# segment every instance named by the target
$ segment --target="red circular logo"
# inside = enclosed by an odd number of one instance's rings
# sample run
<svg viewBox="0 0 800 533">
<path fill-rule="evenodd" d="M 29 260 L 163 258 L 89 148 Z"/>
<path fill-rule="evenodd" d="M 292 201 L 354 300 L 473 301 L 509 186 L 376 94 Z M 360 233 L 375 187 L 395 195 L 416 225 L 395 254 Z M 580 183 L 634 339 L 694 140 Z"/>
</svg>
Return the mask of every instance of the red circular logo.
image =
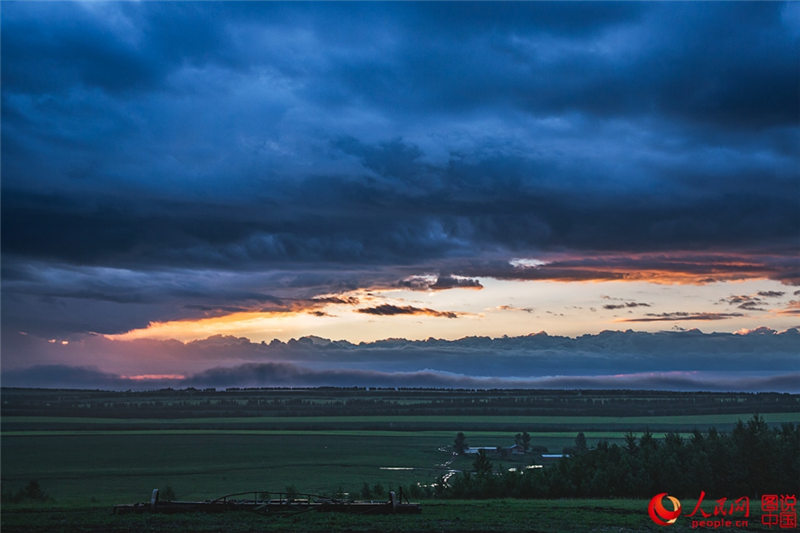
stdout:
<svg viewBox="0 0 800 533">
<path fill-rule="evenodd" d="M 657 525 L 666 526 L 675 523 L 681 511 L 681 506 L 680 502 L 677 498 L 667 495 L 667 493 L 659 493 L 650 500 L 648 507 L 648 512 L 650 517 Z M 663 501 L 664 496 L 671 501 L 673 508 L 671 511 L 665 508 Z"/>
</svg>

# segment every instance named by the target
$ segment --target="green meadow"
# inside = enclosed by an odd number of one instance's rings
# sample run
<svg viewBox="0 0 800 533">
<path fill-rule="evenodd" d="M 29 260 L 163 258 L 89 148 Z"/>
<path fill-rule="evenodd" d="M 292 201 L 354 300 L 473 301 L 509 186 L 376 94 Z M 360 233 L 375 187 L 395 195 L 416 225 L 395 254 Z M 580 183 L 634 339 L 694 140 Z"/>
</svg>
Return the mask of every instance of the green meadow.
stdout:
<svg viewBox="0 0 800 533">
<path fill-rule="evenodd" d="M 705 430 L 713 426 L 720 430 L 731 427 L 742 418 L 742 414 L 719 414 L 715 415 L 626 416 L 570 416 L 448 415 L 278 416 L 177 418 L 153 419 L 92 417 L 14 416 L 3 417 L 2 426 L 4 432 L 9 432 L 41 429 L 90 431 L 106 429 L 113 430 L 219 429 L 240 430 L 361 430 L 429 431 L 440 430 L 460 431 L 466 428 L 476 431 L 499 431 L 505 429 L 513 431 L 521 427 L 529 429 L 543 428 L 553 431 L 563 430 L 576 431 L 607 431 L 615 429 L 623 431 L 669 431 L 695 429 Z M 768 424 L 800 423 L 800 412 L 762 414 Z"/>
<path fill-rule="evenodd" d="M 320 431 L 292 432 L 273 431 L 266 434 L 256 431 L 183 432 L 149 430 L 142 432 L 37 432 L 31 435 L 3 435 L 2 474 L 4 490 L 17 490 L 34 479 L 60 504 L 76 505 L 98 503 L 110 504 L 145 500 L 152 488 L 171 486 L 180 498 L 203 500 L 238 491 L 253 490 L 283 491 L 288 485 L 312 494 L 331 494 L 341 491 L 357 494 L 365 482 L 372 486 L 379 484 L 387 489 L 416 483 L 429 484 L 451 469 L 471 469 L 472 458 L 453 457 L 450 450 L 455 434 L 448 432 Z M 557 454 L 574 443 L 575 433 L 532 434 L 532 443 Z M 513 433 L 467 432 L 468 442 L 476 446 L 508 446 L 514 442 Z M 509 456 L 497 462 L 510 468 L 541 461 L 531 456 Z M 588 440 L 623 440 L 623 434 L 615 432 L 587 434 Z"/>
<path fill-rule="evenodd" d="M 113 411 L 118 416 L 101 416 L 110 410 L 62 403 L 74 393 L 4 390 L 1 429 L 2 531 L 268 531 L 279 530 L 314 531 L 584 531 L 657 530 L 646 515 L 646 502 L 635 500 L 481 500 L 471 501 L 435 500 L 430 492 L 423 498 L 423 513 L 418 516 L 363 516 L 310 514 L 263 517 L 246 512 L 221 515 L 117 516 L 110 513 L 114 504 L 147 501 L 153 488 L 170 488 L 179 500 L 204 500 L 242 491 L 282 492 L 291 487 L 302 493 L 329 495 L 345 493 L 358 499 L 366 485 L 374 498 L 385 498 L 388 491 L 413 485 L 429 486 L 451 470 L 472 470 L 473 457 L 452 455 L 452 444 L 457 431 L 465 432 L 469 446 L 511 446 L 517 432 L 528 431 L 532 446 L 557 454 L 574 445 L 577 432 L 583 432 L 590 448 L 602 441 L 623 444 L 627 434 L 640 435 L 647 429 L 659 440 L 671 431 L 689 439 L 691 430 L 725 429 L 750 416 L 735 411 L 685 415 L 661 407 L 653 416 L 605 416 L 595 413 L 557 416 L 510 414 L 488 408 L 469 414 L 384 414 L 351 415 L 346 404 L 322 400 L 299 407 L 297 413 L 310 412 L 307 416 L 277 416 L 268 409 L 254 416 L 253 401 L 259 393 L 249 392 L 250 400 L 215 416 L 175 416 L 176 412 L 194 414 L 181 390 L 159 395 L 163 417 L 138 417 L 137 393 L 104 393 L 103 402 L 124 398 L 126 405 Z M 496 471 L 557 462 L 531 453 L 492 458 Z M 44 501 L 12 501 L 7 497 L 23 489 L 35 480 L 47 497 Z M 760 413 L 768 424 L 800 423 L 800 410 Z M 419 405 L 410 391 L 389 406 Z M 331 412 L 330 417 L 310 413 L 321 406 Z M 490 390 L 472 393 L 479 399 L 491 398 Z M 290 403 L 307 392 L 292 391 Z M 48 411 L 65 413 L 61 416 L 47 415 Z M 632 412 L 641 412 L 641 406 L 633 405 Z M 348 399 L 360 394 L 348 391 Z M 465 403 L 471 397 L 462 391 Z"/>
</svg>

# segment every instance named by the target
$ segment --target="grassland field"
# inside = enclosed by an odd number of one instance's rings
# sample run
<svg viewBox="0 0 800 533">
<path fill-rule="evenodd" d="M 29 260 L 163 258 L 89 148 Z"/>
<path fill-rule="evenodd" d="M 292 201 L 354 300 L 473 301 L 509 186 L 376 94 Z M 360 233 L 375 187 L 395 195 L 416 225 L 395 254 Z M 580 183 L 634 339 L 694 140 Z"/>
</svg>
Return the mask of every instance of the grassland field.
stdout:
<svg viewBox="0 0 800 533">
<path fill-rule="evenodd" d="M 17 490 L 35 478 L 57 503 L 74 504 L 105 503 L 109 505 L 145 498 L 152 488 L 171 486 L 179 497 L 200 500 L 243 490 L 261 490 L 282 491 L 290 485 L 303 492 L 328 495 L 341 490 L 357 493 L 366 481 L 371 487 L 378 483 L 387 488 L 414 483 L 432 483 L 439 475 L 452 469 L 471 469 L 472 458 L 452 456 L 449 450 L 454 434 L 445 432 L 392 432 L 358 433 L 306 432 L 302 434 L 280 432 L 264 435 L 256 433 L 178 434 L 151 431 L 144 434 L 120 433 L 94 434 L 47 434 L 3 436 L 2 473 L 4 490 Z M 532 442 L 557 453 L 574 442 L 574 433 L 553 435 L 534 435 Z M 477 446 L 507 446 L 513 442 L 513 435 L 498 433 L 468 433 L 470 444 Z M 496 462 L 510 468 L 538 462 L 533 456 L 509 456 Z M 610 433 L 610 440 L 622 440 L 622 434 Z M 387 466 L 409 470 L 386 470 Z M 590 445 L 600 437 L 595 438 L 589 435 Z"/>
<path fill-rule="evenodd" d="M 713 426 L 720 430 L 727 430 L 744 417 L 740 414 L 721 414 L 717 415 L 691 415 L 610 417 L 596 416 L 569 416 L 443 415 L 337 416 L 306 416 L 296 417 L 274 416 L 250 417 L 218 417 L 163 419 L 152 419 L 32 416 L 7 416 L 2 419 L 2 432 L 7 432 L 44 428 L 51 429 L 67 429 L 74 428 L 83 430 L 108 429 L 290 429 L 338 430 L 355 429 L 419 430 L 434 429 L 460 431 L 465 427 L 477 431 L 525 428 L 567 429 L 571 431 L 611 430 L 616 429 L 624 431 L 677 431 L 697 428 L 704 431 Z M 766 413 L 762 415 L 769 424 L 800 423 L 800 412 L 792 413 Z"/>
<path fill-rule="evenodd" d="M 191 515 L 153 516 L 111 516 L 112 505 L 148 500 L 151 489 L 170 487 L 179 499 L 203 500 L 245 490 L 280 492 L 291 486 L 300 492 L 330 495 L 343 492 L 359 498 L 362 485 L 381 485 L 385 491 L 410 484 L 429 484 L 450 470 L 472 470 L 472 457 L 454 457 L 450 449 L 457 431 L 464 431 L 470 446 L 511 446 L 516 432 L 529 431 L 532 446 L 542 446 L 555 454 L 574 444 L 577 431 L 583 431 L 591 448 L 601 440 L 623 444 L 627 432 L 639 434 L 647 428 L 659 439 L 669 430 L 688 438 L 692 430 L 727 429 L 747 415 L 730 413 L 681 416 L 678 412 L 647 417 L 571 416 L 526 416 L 485 414 L 442 416 L 409 415 L 353 416 L 342 410 L 336 416 L 231 416 L 180 418 L 3 415 L 0 421 L 0 462 L 3 493 L 13 493 L 35 479 L 51 499 L 46 502 L 5 503 L 0 512 L 0 525 L 4 531 L 263 531 L 281 530 L 314 531 L 584 531 L 657 530 L 646 515 L 646 502 L 632 500 L 496 501 L 463 502 L 426 500 L 422 516 L 394 517 L 327 516 L 314 513 L 279 518 L 237 513 L 238 517 Z M 518 468 L 548 461 L 532 454 L 492 458 L 497 468 Z M 760 413 L 769 424 L 800 423 L 799 412 Z"/>
</svg>

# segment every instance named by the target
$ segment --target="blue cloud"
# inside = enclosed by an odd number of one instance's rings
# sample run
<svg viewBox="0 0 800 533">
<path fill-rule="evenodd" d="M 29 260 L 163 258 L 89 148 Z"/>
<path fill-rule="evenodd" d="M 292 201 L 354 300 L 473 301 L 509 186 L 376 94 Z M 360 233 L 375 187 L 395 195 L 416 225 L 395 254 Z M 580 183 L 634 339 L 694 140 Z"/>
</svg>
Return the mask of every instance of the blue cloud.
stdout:
<svg viewBox="0 0 800 533">
<path fill-rule="evenodd" d="M 274 280 L 244 288 L 253 271 L 284 270 L 307 297 L 328 292 L 320 280 L 347 287 L 404 279 L 402 268 L 416 266 L 443 274 L 509 276 L 491 265 L 498 258 L 562 251 L 575 253 L 709 250 L 756 255 L 769 264 L 758 275 L 796 283 L 799 212 L 797 208 L 800 67 L 796 60 L 799 30 L 792 4 L 485 3 L 315 4 L 273 3 L 12 3 L 4 6 L 2 23 L 2 229 L 4 325 L 35 322 L 45 315 L 42 297 L 65 299 L 73 292 L 100 303 L 41 329 L 86 329 L 95 317 L 107 332 L 141 325 L 148 313 L 121 305 L 157 303 L 147 311 L 154 318 L 177 317 L 184 304 L 202 307 L 238 306 L 248 302 L 224 302 L 226 291 L 275 295 L 285 288 Z M 157 272 L 160 285 L 133 294 L 54 278 L 18 282 L 12 273 L 47 268 L 126 269 L 141 275 Z M 169 288 L 210 271 L 241 276 L 209 300 L 182 298 Z"/>
</svg>

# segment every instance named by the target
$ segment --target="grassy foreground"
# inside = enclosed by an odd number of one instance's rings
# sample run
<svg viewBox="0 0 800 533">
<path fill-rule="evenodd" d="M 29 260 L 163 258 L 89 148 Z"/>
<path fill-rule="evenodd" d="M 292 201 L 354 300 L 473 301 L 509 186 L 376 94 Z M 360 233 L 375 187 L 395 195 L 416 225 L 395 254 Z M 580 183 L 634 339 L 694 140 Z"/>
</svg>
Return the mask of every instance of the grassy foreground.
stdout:
<svg viewBox="0 0 800 533">
<path fill-rule="evenodd" d="M 750 397 L 656 394 L 643 398 L 616 392 L 618 417 L 605 410 L 609 393 L 539 393 L 494 391 L 377 391 L 344 391 L 336 390 L 203 392 L 191 391 L 161 391 L 153 394 L 81 391 L 3 390 L 0 430 L 0 477 L 3 495 L 0 528 L 4 532 L 101 532 L 254 531 L 351 532 L 368 531 L 479 532 L 666 531 L 647 517 L 647 501 L 618 499 L 513 500 L 507 499 L 465 501 L 424 499 L 422 515 L 353 515 L 310 512 L 288 516 L 264 516 L 251 513 L 152 515 L 112 515 L 113 504 L 147 501 L 153 488 L 172 489 L 179 500 L 204 500 L 246 490 L 279 492 L 293 486 L 298 492 L 329 495 L 346 492 L 357 499 L 365 489 L 377 498 L 398 487 L 423 486 L 428 497 L 434 493 L 429 485 L 452 470 L 472 471 L 473 457 L 452 457 L 452 446 L 456 431 L 464 431 L 470 446 L 510 446 L 517 431 L 529 431 L 532 445 L 556 453 L 575 444 L 576 432 L 583 431 L 590 449 L 602 440 L 624 446 L 626 432 L 638 435 L 647 426 L 657 440 L 674 430 L 687 440 L 691 430 L 730 426 L 741 417 L 726 407 L 752 403 Z M 795 397 L 755 398 L 777 408 L 773 412 L 761 411 L 769 425 L 800 421 Z M 554 461 L 532 454 L 492 458 L 496 472 Z M 708 400 L 721 412 L 689 415 L 682 408 Z M 763 531 L 756 499 L 746 531 Z M 14 498 L 35 481 L 45 498 Z M 691 531 L 691 519 L 683 516 L 668 531 Z M 541 404 L 556 404 L 563 413 L 536 414 Z M 354 417 L 355 408 L 365 413 Z"/>
<path fill-rule="evenodd" d="M 475 500 L 471 501 L 425 501 L 420 515 L 354 515 L 310 512 L 280 516 L 264 516 L 247 512 L 237 512 L 209 515 L 192 513 L 169 515 L 114 515 L 109 507 L 77 507 L 51 511 L 48 507 L 3 509 L 3 532 L 42 532 L 131 532 L 135 531 L 162 532 L 190 531 L 201 532 L 224 531 L 233 533 L 263 531 L 350 532 L 553 532 L 565 533 L 584 531 L 604 532 L 659 531 L 665 530 L 651 522 L 646 511 L 648 501 L 636 500 Z M 767 531 L 761 525 L 757 509 L 753 509 L 747 528 L 724 528 L 724 531 Z M 672 532 L 693 531 L 690 518 L 681 517 L 677 523 L 668 529 Z M 694 505 L 688 500 L 684 505 Z"/>
<path fill-rule="evenodd" d="M 35 479 L 57 506 L 109 505 L 144 500 L 153 488 L 171 487 L 180 499 L 202 500 L 230 493 L 251 490 L 283 491 L 293 485 L 298 491 L 315 494 L 331 494 L 342 491 L 357 495 L 365 482 L 371 487 L 379 484 L 386 490 L 415 483 L 430 484 L 450 469 L 472 470 L 473 456 L 453 457 L 450 448 L 455 434 L 448 432 L 270 432 L 266 434 L 247 432 L 219 432 L 175 433 L 171 431 L 139 433 L 121 432 L 75 432 L 66 435 L 56 430 L 33 434 L 2 434 L 2 483 L 4 492 L 16 492 Z M 534 434 L 532 442 L 557 453 L 574 442 L 574 434 Z M 468 432 L 470 444 L 477 446 L 507 445 L 513 442 L 513 434 Z M 497 468 L 520 468 L 537 460 L 533 455 L 496 458 Z M 601 435 L 621 443 L 623 433 Z M 600 436 L 589 432 L 589 443 L 594 444 Z"/>
<path fill-rule="evenodd" d="M 2 472 L 4 491 L 18 490 L 31 480 L 37 480 L 56 505 L 82 506 L 94 503 L 109 505 L 146 500 L 152 488 L 172 487 L 179 499 L 202 500 L 244 490 L 266 490 L 278 492 L 291 485 L 301 492 L 316 494 L 331 494 L 340 490 L 357 492 L 365 481 L 371 486 L 380 482 L 385 488 L 419 481 L 432 482 L 439 472 L 434 466 L 451 456 L 437 449 L 452 439 L 427 438 L 412 434 L 402 438 L 348 435 L 162 435 L 3 436 Z M 404 467 L 410 470 L 387 470 L 380 467 Z"/>
</svg>

